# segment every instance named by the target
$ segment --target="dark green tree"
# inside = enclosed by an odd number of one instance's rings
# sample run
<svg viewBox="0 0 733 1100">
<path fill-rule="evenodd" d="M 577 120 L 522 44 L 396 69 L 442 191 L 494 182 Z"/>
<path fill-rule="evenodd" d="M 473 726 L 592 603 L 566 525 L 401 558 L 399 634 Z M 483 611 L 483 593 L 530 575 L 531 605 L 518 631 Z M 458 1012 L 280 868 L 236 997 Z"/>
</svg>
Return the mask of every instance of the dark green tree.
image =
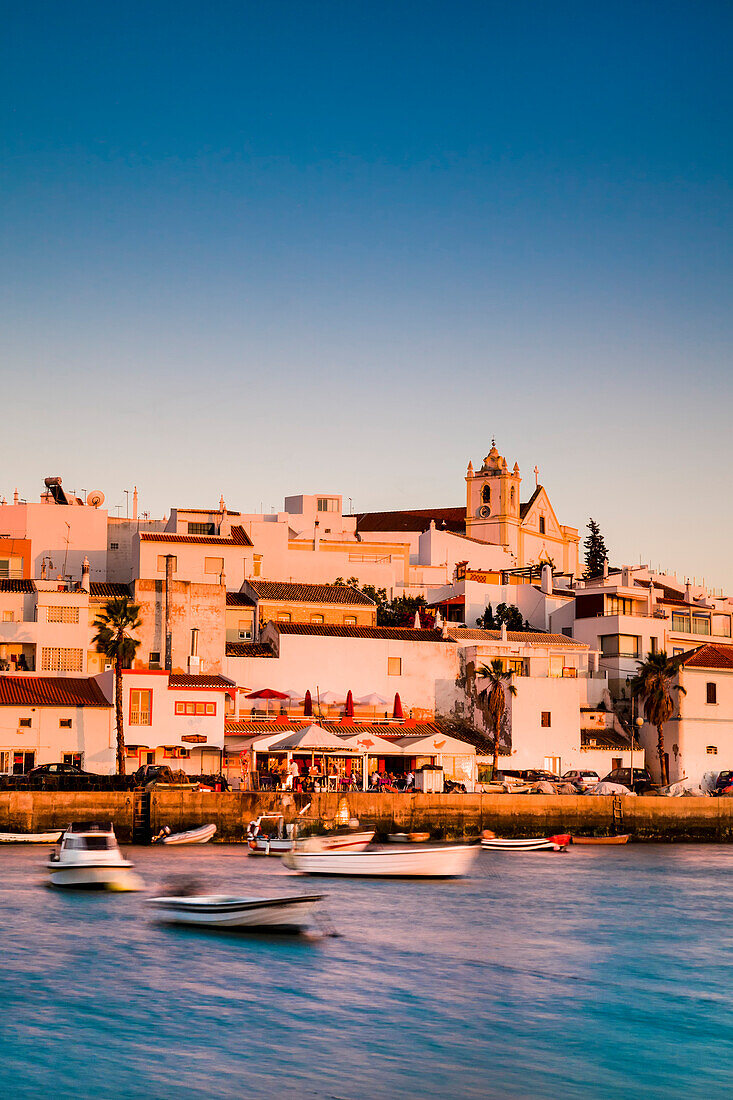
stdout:
<svg viewBox="0 0 733 1100">
<path fill-rule="evenodd" d="M 516 696 L 517 690 L 512 683 L 513 670 L 504 670 L 501 659 L 493 659 L 489 666 L 481 665 L 476 670 L 477 676 L 485 679 L 486 683 L 478 694 L 480 699 L 484 699 L 493 735 L 493 758 L 492 777 L 496 776 L 498 765 L 499 741 L 501 725 L 506 706 L 506 693 Z"/>
<path fill-rule="evenodd" d="M 608 557 L 608 553 L 603 535 L 601 534 L 599 526 L 594 519 L 590 518 L 588 525 L 589 534 L 584 541 L 586 568 L 583 576 L 590 578 L 602 576 L 604 568 L 604 563 Z"/>
<path fill-rule="evenodd" d="M 504 625 L 511 631 L 528 631 L 533 629 L 527 620 L 522 618 L 521 613 L 516 605 L 509 605 L 501 602 L 497 607 L 495 615 L 490 604 L 486 608 L 484 613 L 476 621 L 476 625 L 483 629 L 498 630 Z"/>
<path fill-rule="evenodd" d="M 125 775 L 125 745 L 124 736 L 122 670 L 131 667 L 136 652 L 141 642 L 130 635 L 141 628 L 142 622 L 139 617 L 140 607 L 127 598 L 108 600 L 98 614 L 93 624 L 96 632 L 92 640 L 98 652 L 102 653 L 114 665 L 117 743 L 116 750 L 118 775 Z"/>
</svg>

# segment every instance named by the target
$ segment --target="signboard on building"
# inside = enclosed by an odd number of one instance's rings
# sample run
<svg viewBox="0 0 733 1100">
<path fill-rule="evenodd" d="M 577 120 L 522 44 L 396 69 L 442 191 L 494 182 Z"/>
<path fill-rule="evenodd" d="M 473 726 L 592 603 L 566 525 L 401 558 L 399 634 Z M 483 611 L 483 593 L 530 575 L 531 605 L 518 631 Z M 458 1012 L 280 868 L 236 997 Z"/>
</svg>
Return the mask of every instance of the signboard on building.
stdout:
<svg viewBox="0 0 733 1100">
<path fill-rule="evenodd" d="M 181 741 L 193 744 L 202 744 L 207 742 L 207 736 L 200 734 L 181 735 Z"/>
</svg>

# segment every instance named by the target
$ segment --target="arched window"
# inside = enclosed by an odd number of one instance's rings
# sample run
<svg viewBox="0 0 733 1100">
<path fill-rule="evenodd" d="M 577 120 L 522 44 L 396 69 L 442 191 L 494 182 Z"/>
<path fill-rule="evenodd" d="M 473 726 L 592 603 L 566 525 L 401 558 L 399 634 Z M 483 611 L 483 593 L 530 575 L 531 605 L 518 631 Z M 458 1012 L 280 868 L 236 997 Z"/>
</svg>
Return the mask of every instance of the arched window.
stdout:
<svg viewBox="0 0 733 1100">
<path fill-rule="evenodd" d="M 515 504 L 515 488 L 516 487 L 512 486 L 510 492 L 510 502 L 513 507 Z"/>
<path fill-rule="evenodd" d="M 481 491 L 481 503 L 485 505 L 490 505 L 490 487 L 488 484 L 484 484 Z"/>
</svg>

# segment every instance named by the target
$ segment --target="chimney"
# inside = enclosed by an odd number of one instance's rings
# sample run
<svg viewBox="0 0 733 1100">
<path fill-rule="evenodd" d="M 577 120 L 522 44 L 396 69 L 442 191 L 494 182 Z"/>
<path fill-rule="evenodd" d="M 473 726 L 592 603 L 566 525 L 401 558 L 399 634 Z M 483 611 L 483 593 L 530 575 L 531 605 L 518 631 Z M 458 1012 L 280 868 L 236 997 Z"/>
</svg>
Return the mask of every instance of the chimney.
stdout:
<svg viewBox="0 0 733 1100">
<path fill-rule="evenodd" d="M 541 574 L 541 589 L 544 594 L 548 595 L 552 593 L 553 576 L 552 571 L 552 567 L 547 563 L 542 565 Z"/>
<path fill-rule="evenodd" d="M 133 521 L 136 521 L 138 517 L 138 491 L 135 485 L 133 493 L 133 506 L 132 517 Z"/>
<path fill-rule="evenodd" d="M 13 499 L 13 502 L 16 506 L 19 502 L 19 495 L 17 487 L 16 489 L 15 487 Z"/>
<path fill-rule="evenodd" d="M 685 586 L 685 602 L 690 603 L 692 602 L 692 597 L 691 584 L 689 580 L 687 580 Z"/>
<path fill-rule="evenodd" d="M 608 578 L 609 572 L 609 566 L 608 559 L 605 557 L 603 565 L 603 577 L 604 579 Z"/>
<path fill-rule="evenodd" d="M 507 627 L 504 621 L 501 626 L 501 641 L 505 643 L 508 639 L 507 634 Z"/>
<path fill-rule="evenodd" d="M 88 559 L 85 555 L 82 566 L 81 590 L 85 592 L 90 592 L 90 564 Z"/>
</svg>

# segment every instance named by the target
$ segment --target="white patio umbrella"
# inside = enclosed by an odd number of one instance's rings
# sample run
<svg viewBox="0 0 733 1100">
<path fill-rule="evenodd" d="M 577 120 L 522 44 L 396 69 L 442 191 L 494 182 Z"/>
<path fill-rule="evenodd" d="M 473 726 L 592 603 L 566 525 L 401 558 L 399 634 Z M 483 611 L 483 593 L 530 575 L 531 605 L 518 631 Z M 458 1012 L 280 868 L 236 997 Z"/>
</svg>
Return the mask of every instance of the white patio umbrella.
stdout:
<svg viewBox="0 0 733 1100">
<path fill-rule="evenodd" d="M 291 689 L 283 689 L 283 693 L 287 695 L 291 700 L 299 700 L 304 699 L 305 693 L 297 690 Z"/>
<path fill-rule="evenodd" d="M 344 703 L 346 698 L 346 692 L 341 692 L 328 691 L 318 693 L 316 700 L 327 705 Z"/>
<path fill-rule="evenodd" d="M 359 751 L 344 739 L 314 723 L 288 734 L 280 740 L 273 743 L 269 746 L 271 751 L 339 751 L 347 753 Z"/>
<path fill-rule="evenodd" d="M 359 705 L 370 706 L 376 707 L 377 706 L 388 705 L 389 700 L 374 692 L 373 693 L 366 695 L 355 700 L 355 703 Z"/>
</svg>

